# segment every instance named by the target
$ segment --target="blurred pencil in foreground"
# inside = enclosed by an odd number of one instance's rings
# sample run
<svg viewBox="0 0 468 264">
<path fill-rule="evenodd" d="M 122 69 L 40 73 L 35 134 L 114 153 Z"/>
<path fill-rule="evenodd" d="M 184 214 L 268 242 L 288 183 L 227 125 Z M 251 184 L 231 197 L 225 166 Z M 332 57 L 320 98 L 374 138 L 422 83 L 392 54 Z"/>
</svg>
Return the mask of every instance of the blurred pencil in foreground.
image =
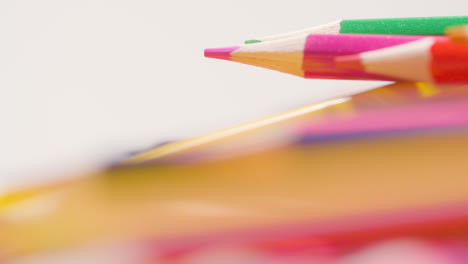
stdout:
<svg viewBox="0 0 468 264">
<path fill-rule="evenodd" d="M 445 32 L 445 34 L 453 40 L 455 41 L 459 41 L 468 42 L 468 25 L 464 25 L 460 26 L 456 26 L 448 27 Z"/>
<path fill-rule="evenodd" d="M 96 258 L 101 263 L 112 263 L 127 264 L 134 263 L 157 264 L 232 263 L 245 263 L 248 259 L 250 264 L 283 263 L 294 264 L 313 263 L 342 264 L 359 256 L 359 263 L 375 264 L 376 253 L 382 258 L 400 260 L 395 263 L 427 264 L 429 258 L 431 264 L 461 264 L 468 249 L 468 223 L 467 204 L 426 210 L 406 211 L 346 218 L 332 221 L 316 221 L 304 223 L 284 224 L 269 228 L 259 228 L 240 231 L 227 232 L 222 235 L 204 234 L 173 239 L 114 242 L 106 242 L 57 251 L 56 250 L 18 258 L 6 263 L 11 264 L 41 263 L 52 264 L 60 264 L 78 259 L 80 263 L 96 263 Z M 322 263 L 323 258 L 330 260 Z"/>
<path fill-rule="evenodd" d="M 272 127 L 286 132 L 287 142 L 268 149 L 255 150 L 221 159 L 203 159 L 193 163 L 179 162 L 177 156 L 210 155 L 220 156 L 219 149 L 229 153 L 236 149 L 225 148 L 228 138 L 196 147 L 185 142 L 186 150 L 176 149 L 162 157 L 158 151 L 146 154 L 120 167 L 114 167 L 63 185 L 43 189 L 30 196 L 14 200 L 0 205 L 0 261 L 98 243 L 158 240 L 162 248 L 171 244 L 172 239 L 208 235 L 223 238 L 227 232 L 240 232 L 286 224 L 309 223 L 315 226 L 318 222 L 329 223 L 342 219 L 345 224 L 354 216 L 369 216 L 389 212 L 394 216 L 402 212 L 429 212 L 437 219 L 424 217 L 418 220 L 418 228 L 432 221 L 432 225 L 421 234 L 459 233 L 468 231 L 456 223 L 466 224 L 468 192 L 467 166 L 466 161 L 468 145 L 468 119 L 465 114 L 468 108 L 468 86 L 442 87 L 423 84 L 398 83 L 317 108 L 306 108 L 302 113 L 308 115 L 297 124 L 299 114 L 290 116 L 289 125 Z M 344 246 L 349 246 L 350 237 L 357 240 L 368 237 L 369 231 L 359 236 L 351 231 L 344 235 Z M 389 224 L 399 229 L 403 221 L 413 220 L 406 214 Z M 318 226 L 315 230 L 339 232 L 339 227 Z M 248 141 L 231 134 L 232 145 Z M 264 137 L 275 131 L 262 130 Z M 371 221 L 370 228 L 382 223 Z M 286 123 L 287 116 L 277 122 Z M 442 225 L 437 225 L 440 221 L 450 220 Z M 264 140 L 254 135 L 256 141 Z M 392 234 L 398 233 L 391 227 Z"/>
<path fill-rule="evenodd" d="M 393 47 L 386 48 L 379 50 L 366 52 L 356 55 L 344 56 L 336 58 L 337 65 L 341 67 L 354 69 L 363 71 L 373 74 L 385 75 L 396 80 L 413 80 L 437 83 L 468 83 L 468 44 L 442 40 L 437 40 L 429 38 Z"/>
<path fill-rule="evenodd" d="M 310 121 L 313 119 L 322 120 L 331 115 L 341 115 L 346 116 L 357 115 L 365 110 L 402 106 L 412 104 L 418 104 L 428 101 L 439 101 L 461 99 L 467 97 L 468 91 L 465 87 L 451 87 L 447 89 L 442 86 L 434 86 L 423 83 L 396 83 L 349 97 L 337 98 L 309 105 L 276 115 L 197 137 L 158 146 L 145 151 L 141 150 L 129 158 L 110 166 L 114 167 L 156 164 L 175 164 L 213 161 L 247 154 L 251 154 L 292 143 L 296 135 L 292 133 L 290 128 L 295 124 L 301 124 L 306 118 Z M 0 195 L 0 213 L 9 206 L 27 200 L 31 200 L 40 195 L 57 190 L 80 180 L 79 177 L 70 177 L 66 180 L 37 186 L 31 183 L 18 189 L 12 193 Z"/>
<path fill-rule="evenodd" d="M 302 36 L 240 46 L 210 49 L 205 49 L 204 53 L 205 57 L 228 60 L 283 72 L 306 78 L 349 79 L 363 79 L 394 80 L 395 78 L 387 77 L 386 75 L 364 72 L 360 69 L 346 68 L 340 67 L 336 65 L 334 58 L 336 56 L 356 54 L 367 51 L 389 47 L 406 43 L 428 37 L 424 36 L 367 35 L 347 34 L 312 34 Z M 448 39 L 445 37 L 429 37 L 443 40 Z"/>
<path fill-rule="evenodd" d="M 110 241 L 160 239 L 208 233 L 272 226 L 287 222 L 324 221 L 356 215 L 368 215 L 389 211 L 412 210 L 464 203 L 468 198 L 467 163 L 468 136 L 466 126 L 454 128 L 439 129 L 434 133 L 421 134 L 420 130 L 403 136 L 363 137 L 357 141 L 340 138 L 309 144 L 297 144 L 213 163 L 155 166 L 137 166 L 109 170 L 43 195 L 4 208 L 0 217 L 0 244 L 5 258 L 9 258 L 100 241 Z"/>
<path fill-rule="evenodd" d="M 439 17 L 420 17 L 398 18 L 364 19 L 346 19 L 333 22 L 298 31 L 255 39 L 245 41 L 246 44 L 269 41 L 311 34 L 337 34 L 341 33 L 354 34 L 381 34 L 404 35 L 443 35 L 446 27 L 464 24 L 468 24 L 468 16 L 443 16 Z"/>
</svg>

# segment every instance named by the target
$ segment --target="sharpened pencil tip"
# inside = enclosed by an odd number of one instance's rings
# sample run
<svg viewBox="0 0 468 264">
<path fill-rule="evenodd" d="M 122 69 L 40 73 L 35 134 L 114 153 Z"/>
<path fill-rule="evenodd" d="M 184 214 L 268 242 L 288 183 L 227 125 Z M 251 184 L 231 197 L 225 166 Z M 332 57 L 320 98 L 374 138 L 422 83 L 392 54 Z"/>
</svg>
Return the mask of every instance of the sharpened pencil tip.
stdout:
<svg viewBox="0 0 468 264">
<path fill-rule="evenodd" d="M 231 53 L 239 48 L 239 46 L 230 46 L 232 47 L 214 48 L 209 48 L 204 50 L 204 56 L 208 58 L 214 58 L 218 59 L 231 60 Z"/>
<path fill-rule="evenodd" d="M 359 55 L 348 55 L 344 56 L 340 56 L 335 58 L 335 62 L 336 66 L 343 68 L 350 69 L 360 70 L 364 70 L 365 69 L 363 63 L 362 65 L 361 59 Z"/>
</svg>

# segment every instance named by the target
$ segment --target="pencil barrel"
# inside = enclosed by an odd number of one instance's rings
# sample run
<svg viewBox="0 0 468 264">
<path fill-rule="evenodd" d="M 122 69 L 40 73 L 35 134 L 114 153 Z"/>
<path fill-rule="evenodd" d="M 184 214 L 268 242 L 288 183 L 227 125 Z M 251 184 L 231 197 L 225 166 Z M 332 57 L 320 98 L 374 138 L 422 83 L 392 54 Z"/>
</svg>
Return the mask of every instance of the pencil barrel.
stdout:
<svg viewBox="0 0 468 264">
<path fill-rule="evenodd" d="M 340 33 L 379 34 L 413 35 L 443 35 L 446 28 L 450 26 L 462 25 L 463 24 L 468 24 L 468 16 L 443 16 L 441 17 L 429 17 L 407 18 L 370 19 L 346 20 L 341 21 L 341 28 Z"/>
<path fill-rule="evenodd" d="M 453 42 L 437 42 L 431 47 L 432 58 L 431 65 L 430 65 L 433 76 L 435 82 L 444 83 L 468 83 L 468 44 Z"/>
</svg>

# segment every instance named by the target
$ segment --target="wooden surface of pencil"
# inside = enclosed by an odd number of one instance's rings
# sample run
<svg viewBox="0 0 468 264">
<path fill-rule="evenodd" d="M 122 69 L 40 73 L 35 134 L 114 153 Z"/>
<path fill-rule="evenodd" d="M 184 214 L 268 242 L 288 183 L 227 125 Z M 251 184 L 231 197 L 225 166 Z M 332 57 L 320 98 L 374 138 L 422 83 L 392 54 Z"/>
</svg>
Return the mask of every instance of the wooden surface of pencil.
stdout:
<svg viewBox="0 0 468 264">
<path fill-rule="evenodd" d="M 201 147 L 207 149 L 213 150 L 217 147 L 223 151 L 230 150 L 237 153 L 236 149 L 244 148 L 252 153 L 252 146 L 259 147 L 273 146 L 286 143 L 292 140 L 290 134 L 289 136 L 277 127 L 282 123 L 290 122 L 294 119 L 303 117 L 324 108 L 348 101 L 342 98 L 338 98 L 306 106 L 266 118 L 207 134 L 202 136 L 170 143 L 135 155 L 130 158 L 119 163 L 119 165 L 133 165 L 143 163 L 151 160 L 166 161 L 170 158 Z M 275 127 L 275 135 L 267 134 L 264 130 L 267 127 Z M 234 142 L 235 148 L 231 147 L 227 138 Z M 190 159 L 186 157 L 183 161 L 189 161 Z M 250 139 L 246 139 L 245 135 L 249 135 Z M 191 160 L 198 160 L 194 156 Z M 251 141 L 257 141 L 256 145 Z M 197 156 L 204 156 L 199 153 Z M 224 145 L 219 145 L 221 141 Z"/>
<path fill-rule="evenodd" d="M 288 144 L 295 140 L 297 135 L 293 134 L 291 129 L 293 125 L 313 120 L 317 122 L 333 112 L 332 116 L 341 115 L 348 117 L 373 110 L 389 107 L 397 107 L 402 108 L 406 105 L 410 104 L 416 105 L 430 101 L 434 103 L 448 100 L 455 105 L 455 99 L 461 99 L 467 97 L 468 91 L 465 87 L 451 87 L 447 89 L 442 86 L 435 86 L 425 83 L 396 83 L 352 96 L 337 98 L 310 105 L 267 118 L 262 119 L 194 138 L 167 144 L 137 154 L 115 166 L 122 166 L 144 164 L 156 164 L 180 162 L 188 163 L 212 160 L 218 160 L 224 158 L 254 153 L 282 145 Z M 422 120 L 410 121 L 414 125 L 421 124 Z M 400 124 L 404 127 L 409 128 L 407 124 Z M 398 117 L 395 121 L 401 121 Z M 393 124 L 396 128 L 398 125 Z"/>
<path fill-rule="evenodd" d="M 361 19 L 341 20 L 294 32 L 254 39 L 245 41 L 246 44 L 268 41 L 310 34 L 336 34 L 341 33 L 364 34 L 382 34 L 405 35 L 443 35 L 446 27 L 464 24 L 468 24 L 468 16 L 443 16 L 439 17 L 421 17 L 399 18 L 365 19 Z"/>
<path fill-rule="evenodd" d="M 468 42 L 468 25 L 462 25 L 460 26 L 456 26 L 448 27 L 445 32 L 445 34 L 453 40 L 456 41 Z"/>
<path fill-rule="evenodd" d="M 357 55 L 345 56 L 336 59 L 338 65 L 351 68 L 358 69 L 371 73 L 385 75 L 395 78 L 397 80 L 414 80 L 438 83 L 468 83 L 468 45 L 464 43 L 427 38 L 421 40 L 393 47 L 372 51 L 362 53 Z"/>
<path fill-rule="evenodd" d="M 424 36 L 380 35 L 348 34 L 310 34 L 295 37 L 264 42 L 224 48 L 206 49 L 205 54 L 206 57 L 222 59 L 257 66 L 295 75 L 306 78 L 351 79 L 363 79 L 394 80 L 383 75 L 368 73 L 354 69 L 338 67 L 335 63 L 334 57 L 336 56 L 356 54 L 367 51 L 398 45 L 428 37 Z M 447 39 L 444 37 L 429 37 L 434 38 Z"/>
</svg>

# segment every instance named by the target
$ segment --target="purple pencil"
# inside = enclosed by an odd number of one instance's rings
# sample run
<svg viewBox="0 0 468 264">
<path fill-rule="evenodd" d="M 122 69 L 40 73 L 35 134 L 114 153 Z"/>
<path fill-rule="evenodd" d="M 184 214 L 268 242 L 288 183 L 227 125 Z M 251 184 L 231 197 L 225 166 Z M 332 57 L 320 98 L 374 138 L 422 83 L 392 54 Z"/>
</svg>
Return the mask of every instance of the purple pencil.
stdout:
<svg viewBox="0 0 468 264">
<path fill-rule="evenodd" d="M 231 47 L 209 49 L 205 49 L 205 57 L 228 60 L 274 70 L 295 75 L 306 78 L 345 79 L 364 79 L 395 80 L 388 77 L 368 73 L 355 69 L 347 69 L 338 67 L 335 63 L 335 56 L 358 54 L 362 52 L 379 49 L 402 44 L 428 37 L 429 36 L 377 35 L 343 34 L 308 34 L 310 35 L 301 36 Z M 429 37 L 431 38 L 446 39 L 445 37 Z"/>
</svg>

